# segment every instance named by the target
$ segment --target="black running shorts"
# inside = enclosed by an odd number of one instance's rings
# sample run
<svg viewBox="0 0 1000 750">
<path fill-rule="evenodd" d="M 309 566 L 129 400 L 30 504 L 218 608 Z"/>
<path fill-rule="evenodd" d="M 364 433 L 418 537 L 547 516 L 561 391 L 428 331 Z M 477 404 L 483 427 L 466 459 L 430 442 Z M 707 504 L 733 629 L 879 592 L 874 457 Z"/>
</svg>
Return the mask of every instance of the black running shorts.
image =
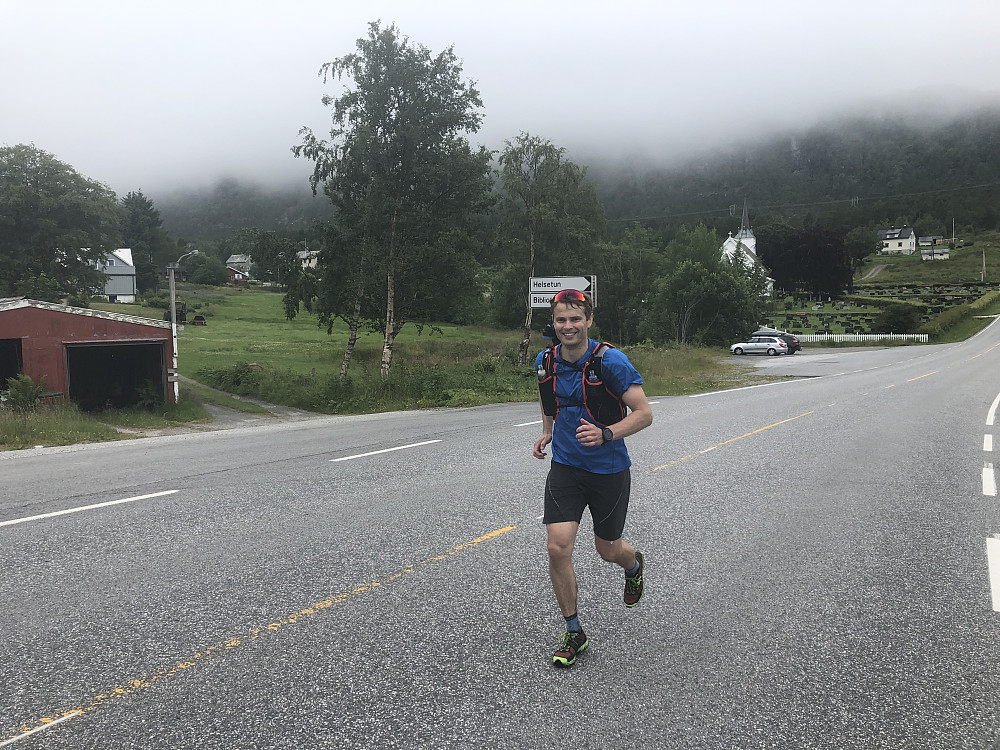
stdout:
<svg viewBox="0 0 1000 750">
<path fill-rule="evenodd" d="M 611 474 L 597 474 L 552 461 L 545 485 L 543 523 L 580 522 L 585 508 L 589 507 L 593 522 L 595 535 L 603 540 L 612 542 L 622 538 L 629 501 L 631 479 L 629 469 Z"/>
</svg>

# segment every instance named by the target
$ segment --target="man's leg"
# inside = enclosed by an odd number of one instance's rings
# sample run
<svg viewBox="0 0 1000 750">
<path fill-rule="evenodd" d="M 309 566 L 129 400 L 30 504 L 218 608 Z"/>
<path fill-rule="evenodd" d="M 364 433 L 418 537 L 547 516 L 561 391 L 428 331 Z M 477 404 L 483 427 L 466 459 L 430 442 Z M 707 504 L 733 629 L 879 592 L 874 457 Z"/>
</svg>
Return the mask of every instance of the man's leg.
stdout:
<svg viewBox="0 0 1000 750">
<path fill-rule="evenodd" d="M 579 525 L 576 521 L 547 523 L 548 548 L 550 576 L 559 606 L 566 621 L 567 628 L 553 656 L 553 665 L 557 667 L 571 667 L 575 662 L 579 653 L 585 650 L 589 643 L 577 618 L 578 591 L 576 577 L 572 562 L 572 554 Z"/>
<path fill-rule="evenodd" d="M 572 556 L 579 524 L 575 522 L 561 522 L 546 524 L 550 576 L 557 602 L 564 617 L 570 617 L 577 613 L 578 590 L 576 577 L 572 562 Z"/>
<path fill-rule="evenodd" d="M 615 563 L 622 567 L 627 571 L 634 570 L 637 561 L 635 548 L 628 541 L 623 538 L 613 541 L 607 541 L 595 535 L 595 545 L 598 552 L 602 559 L 608 562 Z"/>
<path fill-rule="evenodd" d="M 637 552 L 631 544 L 623 538 L 610 542 L 595 535 L 595 544 L 599 553 L 603 560 L 617 564 L 624 568 L 625 574 L 625 584 L 623 598 L 626 607 L 632 608 L 638 604 L 644 594 L 644 563 L 642 553 Z"/>
</svg>

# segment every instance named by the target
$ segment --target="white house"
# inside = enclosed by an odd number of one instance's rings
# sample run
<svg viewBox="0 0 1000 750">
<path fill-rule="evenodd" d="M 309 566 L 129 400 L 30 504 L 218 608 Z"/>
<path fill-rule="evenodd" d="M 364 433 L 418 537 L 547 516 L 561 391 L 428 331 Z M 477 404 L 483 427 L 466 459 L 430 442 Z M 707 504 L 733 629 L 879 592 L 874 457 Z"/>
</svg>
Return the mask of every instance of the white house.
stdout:
<svg viewBox="0 0 1000 750">
<path fill-rule="evenodd" d="M 906 227 L 899 229 L 893 227 L 888 230 L 879 230 L 878 234 L 881 246 L 877 254 L 898 254 L 911 255 L 915 253 L 917 248 L 917 236 L 915 232 L 912 228 Z"/>
<path fill-rule="evenodd" d="M 720 248 L 722 258 L 733 263 L 739 256 L 745 268 L 749 271 L 758 265 L 762 265 L 756 253 L 756 239 L 749 222 L 747 206 L 745 200 L 740 228 L 735 236 L 731 232 Z M 768 277 L 766 293 L 769 297 L 773 290 L 774 280 Z"/>
<path fill-rule="evenodd" d="M 318 262 L 319 251 L 313 250 L 305 250 L 297 252 L 297 259 L 300 261 L 302 270 L 309 269 L 316 269 Z"/>
<path fill-rule="evenodd" d="M 942 245 L 933 245 L 929 247 L 921 247 L 920 251 L 922 260 L 945 260 L 950 258 L 950 252 L 948 244 Z"/>
<path fill-rule="evenodd" d="M 98 269 L 108 276 L 102 294 L 106 295 L 110 303 L 132 303 L 136 302 L 137 288 L 136 270 L 133 260 L 131 248 L 119 248 L 107 254 L 104 260 L 96 264 Z"/>
</svg>

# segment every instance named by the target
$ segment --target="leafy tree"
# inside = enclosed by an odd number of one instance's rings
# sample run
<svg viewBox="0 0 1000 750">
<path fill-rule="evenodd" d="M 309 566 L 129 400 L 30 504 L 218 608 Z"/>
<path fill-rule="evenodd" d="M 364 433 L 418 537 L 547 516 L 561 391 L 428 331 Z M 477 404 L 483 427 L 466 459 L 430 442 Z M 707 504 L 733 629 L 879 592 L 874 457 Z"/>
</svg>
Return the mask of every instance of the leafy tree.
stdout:
<svg viewBox="0 0 1000 750">
<path fill-rule="evenodd" d="M 464 135 L 479 130 L 482 104 L 477 88 L 461 79 L 462 68 L 451 47 L 433 57 L 424 46 L 412 43 L 393 26 L 383 29 L 378 21 L 370 23 L 368 37 L 357 40 L 357 51 L 321 66 L 324 83 L 334 77 L 354 81 L 339 98 L 324 97 L 324 103 L 333 107 L 330 141 L 317 139 L 308 127 L 301 130 L 302 142 L 292 152 L 316 162 L 311 180 L 314 191 L 320 184 L 336 209 L 338 251 L 347 255 L 338 261 L 341 282 L 358 296 L 336 295 L 320 302 L 327 315 L 351 316 L 356 326 L 361 319 L 384 334 L 381 375 L 389 377 L 395 339 L 404 324 L 444 315 L 467 294 L 475 292 L 470 216 L 487 208 L 490 198 L 490 152 L 482 147 L 474 151 Z M 363 277 L 384 278 L 384 294 L 376 296 Z M 324 276 L 329 253 L 319 256 Z"/>
<path fill-rule="evenodd" d="M 601 308 L 600 325 L 605 338 L 621 344 L 637 343 L 640 339 L 640 330 L 646 317 L 655 280 L 661 276 L 667 265 L 663 250 L 657 247 L 657 237 L 654 231 L 637 224 L 625 230 L 623 239 L 616 243 L 603 243 L 599 248 L 598 258 L 599 300 Z"/>
<path fill-rule="evenodd" d="M 511 270 L 521 273 L 521 297 L 525 302 L 525 316 L 518 360 L 520 365 L 526 364 L 530 337 L 532 311 L 527 287 L 528 279 L 536 274 L 569 275 L 588 272 L 586 266 L 592 263 L 594 244 L 604 223 L 604 210 L 598 198 L 596 187 L 586 180 L 586 171 L 564 157 L 565 150 L 544 139 L 522 133 L 512 142 L 508 141 L 500 157 L 503 216 L 502 232 L 506 235 L 506 246 L 512 251 Z"/>
<path fill-rule="evenodd" d="M 672 340 L 676 344 L 695 343 L 716 344 L 726 341 L 755 326 L 763 306 L 758 283 L 746 275 L 745 269 L 734 264 L 716 262 L 709 268 L 699 262 L 685 259 L 669 274 L 657 280 L 651 297 L 650 314 L 644 326 L 645 335 L 655 341 Z"/>
<path fill-rule="evenodd" d="M 30 272 L 23 275 L 16 283 L 14 287 L 14 293 L 19 296 L 42 301 L 59 302 L 65 297 L 75 297 L 76 293 L 66 295 L 64 290 L 57 280 L 50 278 L 44 271 L 36 275 Z M 78 293 L 83 297 L 87 297 L 87 290 L 82 290 Z"/>
<path fill-rule="evenodd" d="M 16 145 L 0 148 L 0 269 L 0 294 L 18 294 L 20 289 L 44 289 L 48 299 L 79 293 L 104 284 L 104 275 L 92 264 L 103 260 L 106 254 L 120 246 L 120 228 L 125 213 L 113 191 L 99 183 L 84 177 L 52 155 L 33 146 Z"/>
<path fill-rule="evenodd" d="M 229 279 L 225 264 L 216 258 L 206 254 L 196 254 L 184 259 L 184 268 L 190 281 L 197 284 L 220 286 L 225 285 Z"/>
<path fill-rule="evenodd" d="M 129 192 L 121 202 L 126 212 L 122 239 L 123 247 L 131 248 L 137 275 L 137 287 L 139 292 L 154 291 L 159 287 L 160 271 L 176 259 L 176 246 L 170 239 L 164 227 L 159 213 L 151 200 L 140 191 Z"/>
<path fill-rule="evenodd" d="M 227 258 L 232 254 L 246 254 L 252 258 L 254 266 L 254 277 L 274 281 L 282 285 L 287 285 L 290 277 L 296 274 L 301 268 L 301 264 L 297 257 L 298 246 L 291 238 L 280 235 L 274 231 L 255 228 L 246 228 L 238 231 L 224 245 L 222 250 Z"/>
<path fill-rule="evenodd" d="M 879 248 L 877 229 L 871 225 L 854 227 L 847 233 L 844 239 L 844 247 L 846 248 L 852 273 L 861 266 L 865 258 L 874 252 Z"/>
<path fill-rule="evenodd" d="M 802 292 L 818 296 L 839 296 L 852 285 L 852 266 L 850 256 L 842 235 L 835 229 L 829 229 L 816 224 L 803 229 L 795 228 L 783 221 L 757 228 L 759 255 L 771 270 L 777 286 L 791 293 Z"/>
<path fill-rule="evenodd" d="M 916 306 L 904 303 L 893 303 L 888 305 L 877 315 L 872 323 L 871 330 L 875 332 L 898 333 L 914 333 L 921 324 L 921 310 Z"/>
<path fill-rule="evenodd" d="M 721 249 L 723 242 L 717 233 L 701 222 L 692 229 L 683 224 L 668 244 L 666 251 L 667 258 L 671 265 L 675 266 L 686 260 L 698 263 L 707 268 L 712 268 L 717 265 L 721 256 Z"/>
</svg>

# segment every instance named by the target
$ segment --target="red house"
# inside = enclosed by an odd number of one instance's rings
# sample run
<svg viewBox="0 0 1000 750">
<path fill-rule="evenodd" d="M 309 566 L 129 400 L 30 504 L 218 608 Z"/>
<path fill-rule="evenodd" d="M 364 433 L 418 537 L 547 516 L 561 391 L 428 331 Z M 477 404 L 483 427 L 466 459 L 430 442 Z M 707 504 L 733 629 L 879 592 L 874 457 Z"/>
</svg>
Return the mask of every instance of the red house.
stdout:
<svg viewBox="0 0 1000 750">
<path fill-rule="evenodd" d="M 231 266 L 227 266 L 227 271 L 229 279 L 228 283 L 237 286 L 244 286 L 249 278 L 247 274 L 240 270 Z"/>
<path fill-rule="evenodd" d="M 73 307 L 21 298 L 0 299 L 0 390 L 10 378 L 22 373 L 38 383 L 44 375 L 47 398 L 70 399 L 83 409 L 100 409 L 108 406 L 121 407 L 135 405 L 142 394 L 152 390 L 163 395 L 164 400 L 173 400 L 173 390 L 170 379 L 173 353 L 170 323 L 134 316 Z"/>
</svg>

